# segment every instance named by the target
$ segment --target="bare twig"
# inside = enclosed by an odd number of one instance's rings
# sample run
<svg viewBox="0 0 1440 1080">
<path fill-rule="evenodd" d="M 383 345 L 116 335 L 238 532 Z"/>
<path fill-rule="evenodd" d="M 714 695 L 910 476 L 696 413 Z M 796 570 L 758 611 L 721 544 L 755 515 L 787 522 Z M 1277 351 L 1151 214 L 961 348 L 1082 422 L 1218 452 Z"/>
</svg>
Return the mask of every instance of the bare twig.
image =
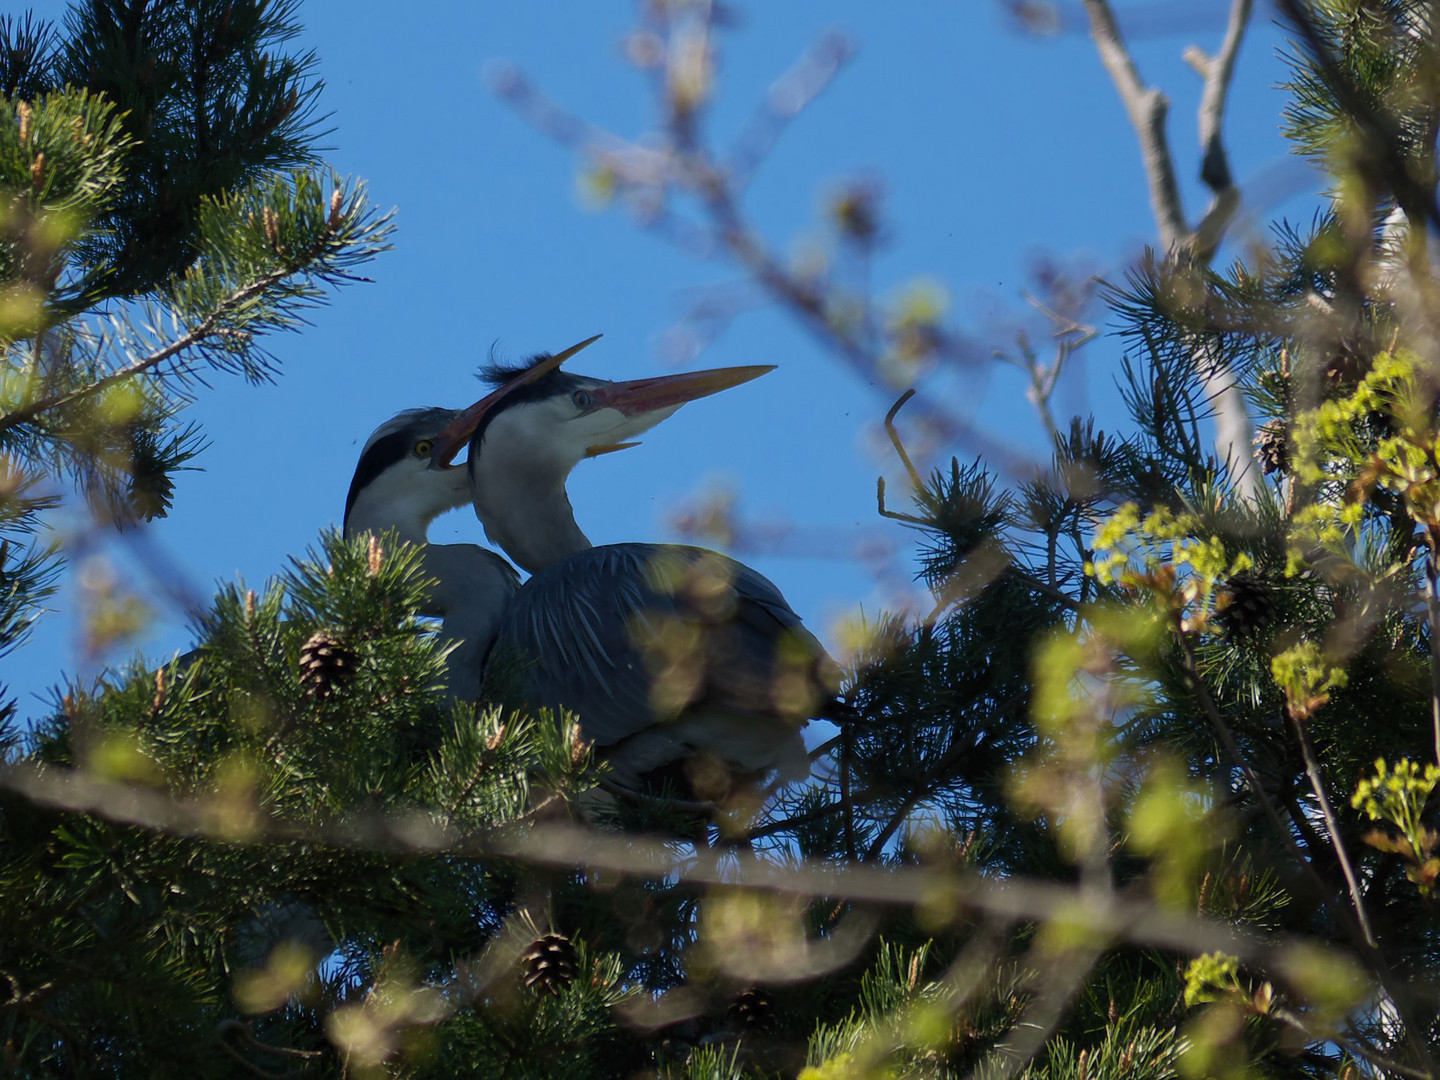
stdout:
<svg viewBox="0 0 1440 1080">
<path fill-rule="evenodd" d="M 1426 597 L 1430 657 L 1432 730 L 1436 760 L 1440 765 L 1440 586 L 1437 581 L 1440 571 L 1436 563 L 1437 553 L 1432 549 L 1425 559 Z"/>
<path fill-rule="evenodd" d="M 1059 431 L 1050 406 L 1050 401 L 1071 356 L 1099 336 L 1096 329 L 1082 325 L 1052 309 L 1033 296 L 1027 294 L 1025 299 L 1054 324 L 1055 356 L 1049 366 L 1040 362 L 1026 335 L 1022 333 L 1017 343 L 1022 354 L 1019 362 L 1002 352 L 996 352 L 997 357 L 1011 363 L 1025 371 L 1031 383 L 1026 395 L 1036 409 L 1040 419 L 1052 443 L 1058 439 Z"/>
</svg>

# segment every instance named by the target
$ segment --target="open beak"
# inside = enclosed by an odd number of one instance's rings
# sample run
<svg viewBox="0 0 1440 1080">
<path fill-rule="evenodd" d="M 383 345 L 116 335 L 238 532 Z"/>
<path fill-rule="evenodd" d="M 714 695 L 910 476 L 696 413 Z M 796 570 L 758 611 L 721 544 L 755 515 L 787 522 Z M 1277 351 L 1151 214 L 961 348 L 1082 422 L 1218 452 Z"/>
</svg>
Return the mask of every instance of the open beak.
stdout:
<svg viewBox="0 0 1440 1080">
<path fill-rule="evenodd" d="M 608 384 L 591 391 L 592 405 L 590 411 L 611 407 L 629 418 L 664 409 L 673 410 L 686 403 L 742 384 L 774 370 L 775 365 L 757 365 L 705 370 Z"/>
<path fill-rule="evenodd" d="M 591 390 L 591 412 L 608 407 L 637 422 L 627 425 L 630 433 L 637 433 L 655 425 L 685 403 L 747 382 L 774 369 L 774 365 L 756 365 L 699 371 L 607 384 Z M 585 457 L 594 457 L 641 445 L 637 442 L 619 442 L 589 446 L 585 453 Z"/>
<path fill-rule="evenodd" d="M 485 415 L 498 401 L 517 388 L 535 381 L 559 366 L 602 336 L 597 334 L 541 361 L 496 389 L 463 411 L 437 438 L 437 446 L 431 458 L 440 467 L 453 467 L 453 461 L 461 449 L 466 446 Z"/>
</svg>

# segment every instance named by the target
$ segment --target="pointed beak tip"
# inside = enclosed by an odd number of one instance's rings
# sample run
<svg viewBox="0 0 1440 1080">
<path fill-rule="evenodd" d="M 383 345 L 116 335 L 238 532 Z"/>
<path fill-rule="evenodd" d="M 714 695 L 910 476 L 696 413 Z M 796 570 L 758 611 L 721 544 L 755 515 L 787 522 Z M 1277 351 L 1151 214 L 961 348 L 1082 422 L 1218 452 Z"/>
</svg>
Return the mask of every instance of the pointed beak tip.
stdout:
<svg viewBox="0 0 1440 1080">
<path fill-rule="evenodd" d="M 603 444 L 591 446 L 586 449 L 585 456 L 591 458 L 635 447 L 641 445 L 640 441 L 632 441 L 613 444 Z"/>
</svg>

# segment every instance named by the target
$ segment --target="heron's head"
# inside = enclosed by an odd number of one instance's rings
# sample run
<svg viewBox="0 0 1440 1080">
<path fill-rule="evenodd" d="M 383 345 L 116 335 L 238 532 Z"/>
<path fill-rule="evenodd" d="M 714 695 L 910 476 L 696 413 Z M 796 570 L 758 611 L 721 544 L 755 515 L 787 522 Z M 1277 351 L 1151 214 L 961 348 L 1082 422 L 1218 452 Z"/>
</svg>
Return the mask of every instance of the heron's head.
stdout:
<svg viewBox="0 0 1440 1080">
<path fill-rule="evenodd" d="M 403 539 L 423 544 L 429 524 L 442 513 L 470 502 L 469 482 L 465 469 L 453 463 L 474 429 L 467 411 L 423 407 L 401 412 L 378 427 L 365 442 L 348 494 L 344 522 L 345 536 L 395 529 Z"/>
<path fill-rule="evenodd" d="M 559 362 L 590 343 L 594 338 L 556 356 L 540 356 L 517 368 L 492 367 L 485 376 L 499 387 L 489 398 L 470 440 L 469 469 L 479 507 L 486 490 L 509 489 L 518 479 L 551 489 L 563 484 L 570 471 L 583 459 L 638 445 L 631 441 L 674 413 L 687 402 L 733 387 L 773 370 L 773 366 L 734 367 L 617 382 L 559 370 Z"/>
</svg>

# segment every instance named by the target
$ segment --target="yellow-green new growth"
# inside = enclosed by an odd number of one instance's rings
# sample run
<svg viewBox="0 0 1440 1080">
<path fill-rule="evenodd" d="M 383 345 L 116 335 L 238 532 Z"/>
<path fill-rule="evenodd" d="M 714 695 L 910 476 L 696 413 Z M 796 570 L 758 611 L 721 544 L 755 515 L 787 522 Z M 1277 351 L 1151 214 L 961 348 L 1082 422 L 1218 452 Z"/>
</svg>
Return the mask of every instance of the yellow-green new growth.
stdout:
<svg viewBox="0 0 1440 1080">
<path fill-rule="evenodd" d="M 1399 831 L 1400 837 L 1381 830 L 1373 831 L 1364 837 L 1367 844 L 1382 851 L 1398 854 L 1408 863 L 1407 877 L 1418 886 L 1423 896 L 1430 896 L 1440 875 L 1440 859 L 1433 854 L 1440 843 L 1440 835 L 1423 825 L 1421 818 L 1424 806 L 1440 778 L 1440 767 L 1430 764 L 1421 769 L 1419 764 L 1403 757 L 1392 769 L 1382 758 L 1375 760 L 1375 775 L 1361 780 L 1351 800 L 1352 807 L 1365 813 L 1370 820 L 1386 823 Z"/>
<path fill-rule="evenodd" d="M 1316 560 L 1317 548 L 1349 560 L 1349 547 L 1361 522 L 1371 492 L 1378 488 L 1398 494 L 1414 521 L 1432 530 L 1440 528 L 1440 439 L 1433 421 L 1430 392 L 1415 355 L 1406 351 L 1376 355 L 1372 369 L 1349 397 L 1328 401 L 1295 417 L 1296 480 L 1316 488 L 1316 501 L 1299 509 L 1293 519 L 1290 573 Z"/>
<path fill-rule="evenodd" d="M 1176 513 L 1165 507 L 1157 508 L 1142 519 L 1137 505 L 1123 504 L 1097 531 L 1093 558 L 1085 570 L 1103 584 L 1116 584 L 1143 594 L 1148 593 L 1155 601 L 1178 616 L 1181 630 L 1205 630 L 1211 612 L 1217 584 L 1255 565 L 1245 552 L 1230 554 L 1220 537 L 1204 534 L 1198 516 L 1188 512 Z"/>
<path fill-rule="evenodd" d="M 1239 957 L 1219 952 L 1214 952 L 1201 955 L 1193 959 L 1186 968 L 1184 1002 L 1188 1006 L 1225 999 L 1237 993 L 1242 994 L 1246 993 L 1238 979 Z"/>
<path fill-rule="evenodd" d="M 1275 656 L 1271 663 L 1272 676 L 1286 697 L 1287 709 L 1296 720 L 1306 720 L 1329 701 L 1330 690 L 1344 687 L 1348 681 L 1344 668 L 1325 657 L 1316 643 L 1305 641 Z"/>
<path fill-rule="evenodd" d="M 1403 757 L 1391 771 L 1383 758 L 1377 758 L 1375 764 L 1376 772 L 1374 776 L 1361 781 L 1351 801 L 1352 807 L 1362 810 L 1372 820 L 1382 820 L 1396 825 L 1407 832 L 1418 828 L 1420 811 L 1440 777 L 1440 766 L 1426 765 L 1422 773 L 1419 764 Z"/>
</svg>

